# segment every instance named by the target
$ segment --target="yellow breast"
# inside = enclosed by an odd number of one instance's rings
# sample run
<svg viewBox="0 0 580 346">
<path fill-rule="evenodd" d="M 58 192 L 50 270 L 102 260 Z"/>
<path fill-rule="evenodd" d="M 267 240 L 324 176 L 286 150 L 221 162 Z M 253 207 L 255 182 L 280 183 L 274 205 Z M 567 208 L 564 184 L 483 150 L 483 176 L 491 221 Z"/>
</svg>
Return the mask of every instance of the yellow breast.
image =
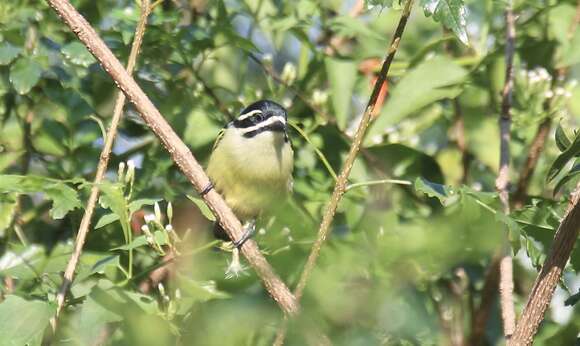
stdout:
<svg viewBox="0 0 580 346">
<path fill-rule="evenodd" d="M 266 131 L 251 138 L 244 138 L 236 128 L 228 128 L 224 136 L 211 155 L 208 167 L 208 173 L 217 191 L 221 193 L 236 215 L 243 220 L 254 218 L 264 211 L 285 200 L 291 183 L 293 166 L 293 152 L 289 142 L 285 141 L 283 133 Z"/>
</svg>

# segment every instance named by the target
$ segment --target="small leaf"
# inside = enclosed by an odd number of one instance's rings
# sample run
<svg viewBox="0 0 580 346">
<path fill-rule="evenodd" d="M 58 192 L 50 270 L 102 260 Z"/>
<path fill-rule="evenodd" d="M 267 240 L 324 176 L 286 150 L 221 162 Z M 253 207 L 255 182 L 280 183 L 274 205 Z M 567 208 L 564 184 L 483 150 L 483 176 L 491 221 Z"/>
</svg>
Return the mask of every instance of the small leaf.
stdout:
<svg viewBox="0 0 580 346">
<path fill-rule="evenodd" d="M 37 84 L 40 79 L 42 72 L 42 67 L 37 61 L 29 57 L 21 57 L 10 67 L 10 81 L 15 89 L 20 94 L 26 94 Z"/>
<path fill-rule="evenodd" d="M 22 49 L 18 47 L 14 46 L 7 42 L 3 42 L 5 43 L 0 47 L 0 65 L 7 65 L 9 64 L 21 53 Z"/>
<path fill-rule="evenodd" d="M 197 206 L 204 217 L 210 221 L 216 221 L 216 219 L 214 215 L 206 204 L 201 198 L 192 196 L 187 194 L 187 198 L 191 200 Z"/>
<path fill-rule="evenodd" d="M 466 45 L 469 45 L 466 27 L 466 9 L 463 0 L 421 0 L 421 5 L 423 8 L 426 16 L 432 16 L 434 20 L 443 24 L 447 28 L 453 31 L 462 43 Z"/>
<path fill-rule="evenodd" d="M 331 99 L 334 111 L 336 115 L 338 126 L 342 129 L 346 128 L 351 106 L 351 97 L 356 80 L 357 70 L 356 64 L 350 60 L 344 60 L 328 58 L 325 62 L 326 70 L 329 80 L 331 92 Z"/>
<path fill-rule="evenodd" d="M 414 187 L 417 192 L 423 193 L 430 197 L 438 198 L 440 202 L 444 205 L 447 203 L 448 199 L 453 192 L 450 187 L 443 185 L 431 182 L 419 176 L 415 181 Z"/>
<path fill-rule="evenodd" d="M 145 235 L 142 235 L 137 237 L 129 244 L 128 244 L 111 249 L 113 250 L 129 250 L 144 246 L 148 244 Z M 166 245 L 167 243 L 167 238 L 165 233 L 161 231 L 155 231 L 153 235 L 155 239 L 155 242 L 160 245 Z"/>
<path fill-rule="evenodd" d="M 141 209 L 143 206 L 148 205 L 152 205 L 161 200 L 157 199 L 138 199 L 129 203 L 128 207 L 131 214 Z"/>
<path fill-rule="evenodd" d="M 568 146 L 566 150 L 559 155 L 555 160 L 551 166 L 548 172 L 547 179 L 548 182 L 552 181 L 560 172 L 565 166 L 569 161 L 580 154 L 580 130 L 576 135 L 576 136 L 573 142 Z"/>
<path fill-rule="evenodd" d="M 42 337 L 51 317 L 54 314 L 55 308 L 46 302 L 37 300 L 26 300 L 20 297 L 13 295 L 8 295 L 4 301 L 0 304 L 0 343 L 3 345 L 41 345 Z"/>
<path fill-rule="evenodd" d="M 562 179 L 558 182 L 554 188 L 554 192 L 553 193 L 554 195 L 558 193 L 560 189 L 570 181 L 576 177 L 580 174 L 580 163 L 577 163 Z"/>
<path fill-rule="evenodd" d="M 98 229 L 108 225 L 120 219 L 118 215 L 114 213 L 110 213 L 110 214 L 103 215 L 98 221 L 94 227 L 94 229 Z"/>
<path fill-rule="evenodd" d="M 17 200 L 14 194 L 0 194 L 0 237 L 2 236 L 5 229 L 9 226 L 12 221 L 17 205 Z"/>
<path fill-rule="evenodd" d="M 75 41 L 66 45 L 62 48 L 62 52 L 65 56 L 67 58 L 74 64 L 80 65 L 86 67 L 96 62 L 95 58 L 91 54 L 86 48 L 83 44 L 77 41 Z"/>
<path fill-rule="evenodd" d="M 561 124 L 562 123 L 559 123 L 555 133 L 555 138 L 558 149 L 562 152 L 566 150 L 571 144 L 570 140 L 567 136 Z"/>
<path fill-rule="evenodd" d="M 62 181 L 38 176 L 0 175 L 0 192 L 10 192 L 22 194 L 32 194 L 41 192 L 46 194 L 46 198 L 53 200 L 52 208 L 50 211 L 50 216 L 55 219 L 62 219 L 68 212 L 81 207 L 77 192 Z"/>
<path fill-rule="evenodd" d="M 230 295 L 224 292 L 217 290 L 215 281 L 196 281 L 189 278 L 181 274 L 177 274 L 178 285 L 183 291 L 187 296 L 193 298 L 197 302 L 204 302 L 215 299 L 226 299 L 230 297 Z"/>
</svg>

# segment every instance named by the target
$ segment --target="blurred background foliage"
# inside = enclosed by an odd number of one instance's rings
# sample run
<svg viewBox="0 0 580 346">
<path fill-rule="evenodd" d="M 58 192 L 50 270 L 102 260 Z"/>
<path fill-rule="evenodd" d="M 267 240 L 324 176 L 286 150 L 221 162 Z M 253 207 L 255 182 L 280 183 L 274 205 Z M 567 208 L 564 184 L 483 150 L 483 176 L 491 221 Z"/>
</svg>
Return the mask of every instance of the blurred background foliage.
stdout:
<svg viewBox="0 0 580 346">
<path fill-rule="evenodd" d="M 520 312 L 577 180 L 580 139 L 574 132 L 580 119 L 580 89 L 575 82 L 580 74 L 580 32 L 576 0 L 517 0 L 514 5 L 517 16 L 516 75 L 513 108 L 511 179 L 514 193 L 539 126 L 547 127 L 547 139 L 533 175 L 522 196 L 511 196 L 517 208 L 509 216 L 502 213 L 494 185 L 499 159 L 498 113 L 505 68 L 504 1 L 421 0 L 416 3 L 381 97 L 386 100 L 371 126 L 335 220 L 333 231 L 303 298 L 303 318 L 291 325 L 288 345 L 305 344 L 305 331 L 315 325 L 337 345 L 411 345 L 460 344 L 469 337 L 472 314 L 479 304 L 486 266 L 507 233 L 515 254 L 516 309 Z M 40 344 L 43 340 L 54 344 L 173 345 L 265 345 L 271 342 L 282 315 L 250 268 L 238 278 L 224 278 L 231 254 L 216 248 L 208 215 L 196 194 L 133 108 L 127 105 L 105 183 L 58 334 L 51 337 L 47 328 L 98 161 L 117 90 L 106 73 L 44 2 L 20 0 L 0 2 L 0 345 Z M 402 5 L 397 1 L 160 0 L 150 15 L 134 78 L 201 162 L 206 160 L 219 129 L 250 102 L 267 97 L 288 107 L 295 156 L 294 195 L 276 213 L 260 220 L 257 240 L 277 272 L 291 288 L 296 284 L 344 158 L 397 23 Z M 122 62 L 126 62 L 140 11 L 138 1 L 114 0 L 91 1 L 72 1 Z M 536 340 L 536 345 L 570 345 L 576 343 L 580 317 L 572 305 L 578 300 L 580 255 L 576 250 Z M 499 308 L 495 302 L 482 344 L 501 344 Z M 135 253 L 130 270 L 127 253 Z"/>
</svg>

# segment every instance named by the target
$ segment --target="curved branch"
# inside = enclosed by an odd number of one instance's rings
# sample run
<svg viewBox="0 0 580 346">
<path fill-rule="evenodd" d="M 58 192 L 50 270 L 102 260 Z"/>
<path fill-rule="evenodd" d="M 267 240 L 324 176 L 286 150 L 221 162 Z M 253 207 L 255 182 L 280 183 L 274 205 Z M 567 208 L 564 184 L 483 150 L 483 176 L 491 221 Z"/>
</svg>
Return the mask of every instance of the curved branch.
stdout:
<svg viewBox="0 0 580 346">
<path fill-rule="evenodd" d="M 90 25 L 67 0 L 46 0 L 50 5 L 101 64 L 104 70 L 108 73 L 138 111 L 145 122 L 157 136 L 171 156 L 172 159 L 198 192 L 203 190 L 210 182 L 208 177 L 189 149 L 178 136 L 136 82 L 132 79 L 102 40 Z M 268 292 L 286 314 L 292 315 L 297 313 L 299 307 L 294 297 L 263 256 L 254 241 L 250 240 L 243 244 L 241 251 L 262 281 Z M 240 239 L 243 233 L 242 225 L 222 198 L 214 189 L 202 197 L 232 240 Z"/>
<path fill-rule="evenodd" d="M 330 232 L 335 213 L 342 198 L 347 188 L 348 178 L 370 123 L 379 95 L 382 86 L 386 80 L 391 64 L 397 51 L 406 25 L 411 12 L 412 5 L 414 0 L 407 0 L 403 10 L 386 57 L 374 86 L 372 93 L 364 113 L 361 119 L 353 139 L 350 149 L 336 183 L 329 203 L 327 207 L 320 226 L 318 232 L 317 238 L 312 248 L 295 290 L 296 299 L 299 301 L 301 298 L 308 280 L 315 266 L 323 245 Z M 285 338 L 287 327 L 287 321 L 286 319 L 278 331 L 274 345 L 282 345 Z"/>
<path fill-rule="evenodd" d="M 531 345 L 534 337 L 549 305 L 554 291 L 559 281 L 565 266 L 569 259 L 580 232 L 580 183 L 573 194 L 571 195 L 570 206 L 555 235 L 554 241 L 547 258 L 534 284 L 527 302 L 520 319 L 516 326 L 515 331 L 512 337 L 508 342 L 508 346 L 512 346 Z"/>
<path fill-rule="evenodd" d="M 94 180 L 81 222 L 78 230 L 73 252 L 67 264 L 64 274 L 62 284 L 57 295 L 57 307 L 55 316 L 51 320 L 52 330 L 56 330 L 59 317 L 65 302 L 65 298 L 72 283 L 77 265 L 88 233 L 92 217 L 99 194 L 99 184 L 102 180 L 107 170 L 110 154 L 113 146 L 126 98 L 124 94 L 119 91 L 114 107 L 111 123 L 104 139 L 104 145 L 101 152 Z M 130 76 L 135 66 L 137 57 L 142 43 L 147 21 L 151 8 L 148 0 L 142 0 L 141 5 L 141 13 L 139 21 L 135 31 L 135 35 L 128 60 L 126 70 Z"/>
</svg>

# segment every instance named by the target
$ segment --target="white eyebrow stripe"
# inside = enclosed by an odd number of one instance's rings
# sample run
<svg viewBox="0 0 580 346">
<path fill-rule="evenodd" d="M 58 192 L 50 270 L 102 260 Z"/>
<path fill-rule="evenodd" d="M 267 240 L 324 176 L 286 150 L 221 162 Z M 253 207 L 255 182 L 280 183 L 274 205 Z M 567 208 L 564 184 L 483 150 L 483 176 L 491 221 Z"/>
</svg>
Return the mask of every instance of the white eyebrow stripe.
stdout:
<svg viewBox="0 0 580 346">
<path fill-rule="evenodd" d="M 243 134 L 251 132 L 263 127 L 271 125 L 276 122 L 280 122 L 284 124 L 286 124 L 286 119 L 282 116 L 273 116 L 260 123 L 250 127 L 244 128 L 239 129 Z"/>
<path fill-rule="evenodd" d="M 236 119 L 239 121 L 241 121 L 250 117 L 256 114 L 259 114 L 263 112 L 260 110 L 254 110 L 247 113 L 245 113 L 241 115 Z"/>
</svg>

